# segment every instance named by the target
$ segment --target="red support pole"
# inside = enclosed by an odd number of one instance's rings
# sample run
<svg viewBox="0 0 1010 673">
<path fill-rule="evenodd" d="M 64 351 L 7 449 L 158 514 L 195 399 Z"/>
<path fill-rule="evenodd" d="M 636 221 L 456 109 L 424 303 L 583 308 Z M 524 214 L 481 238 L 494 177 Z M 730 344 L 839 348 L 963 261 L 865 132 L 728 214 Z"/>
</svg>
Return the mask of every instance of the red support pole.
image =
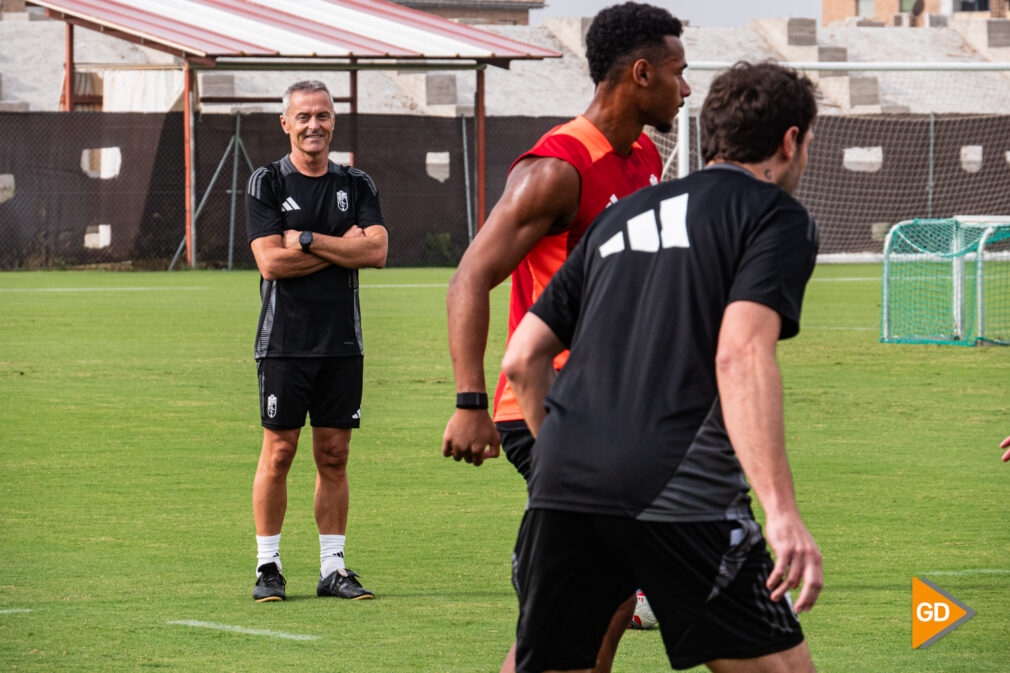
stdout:
<svg viewBox="0 0 1010 673">
<path fill-rule="evenodd" d="M 354 167 L 358 146 L 358 127 L 357 123 L 358 103 L 358 69 L 352 69 L 349 71 L 350 87 L 349 95 L 350 101 L 351 127 L 350 131 L 351 137 L 350 165 Z M 353 58 L 352 63 L 357 62 Z"/>
<path fill-rule="evenodd" d="M 185 225 L 186 257 L 190 267 L 194 267 L 196 263 L 193 224 L 193 184 L 192 180 L 193 172 L 192 139 L 192 80 L 193 74 L 188 59 L 183 66 L 184 86 L 183 127 L 184 135 L 185 179 Z"/>
<path fill-rule="evenodd" d="M 65 32 L 66 36 L 65 41 L 66 48 L 65 67 L 65 76 L 63 97 L 64 101 L 64 110 L 69 111 L 73 111 L 74 107 L 74 75 L 75 71 L 74 52 L 74 43 L 73 24 L 67 23 Z"/>
<path fill-rule="evenodd" d="M 477 136 L 476 161 L 477 167 L 477 206 L 476 221 L 478 230 L 483 226 L 485 219 L 486 197 L 486 174 L 485 119 L 486 115 L 485 108 L 485 73 L 484 69 L 478 69 L 476 77 L 476 114 Z"/>
</svg>

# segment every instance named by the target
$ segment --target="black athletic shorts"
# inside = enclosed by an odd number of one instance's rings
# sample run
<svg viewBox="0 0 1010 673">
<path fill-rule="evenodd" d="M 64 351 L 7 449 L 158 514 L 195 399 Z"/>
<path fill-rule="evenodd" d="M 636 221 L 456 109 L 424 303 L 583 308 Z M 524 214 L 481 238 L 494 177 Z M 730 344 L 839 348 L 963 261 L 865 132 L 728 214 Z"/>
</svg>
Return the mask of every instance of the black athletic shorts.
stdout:
<svg viewBox="0 0 1010 673">
<path fill-rule="evenodd" d="M 341 428 L 358 428 L 360 424 L 360 408 L 362 393 L 363 357 L 340 357 L 336 358 L 265 358 L 258 361 L 258 370 L 261 422 L 263 427 L 276 430 L 298 429 L 304 426 L 307 413 L 312 427 Z"/>
<path fill-rule="evenodd" d="M 531 465 L 531 451 L 535 440 L 524 420 L 501 421 L 495 424 L 500 436 L 501 447 L 507 458 L 515 467 L 527 482 L 529 480 Z"/>
<path fill-rule="evenodd" d="M 644 522 L 629 518 L 538 509 L 527 510 L 519 531 L 513 570 L 519 597 L 516 662 L 516 673 L 593 668 L 603 635 L 617 607 L 641 587 L 657 617 L 671 666 L 682 670 L 719 658 L 754 658 L 790 649 L 804 641 L 802 632 L 789 599 L 772 602 L 765 583 L 773 566 L 759 525 L 753 521 L 721 521 L 682 523 Z"/>
</svg>

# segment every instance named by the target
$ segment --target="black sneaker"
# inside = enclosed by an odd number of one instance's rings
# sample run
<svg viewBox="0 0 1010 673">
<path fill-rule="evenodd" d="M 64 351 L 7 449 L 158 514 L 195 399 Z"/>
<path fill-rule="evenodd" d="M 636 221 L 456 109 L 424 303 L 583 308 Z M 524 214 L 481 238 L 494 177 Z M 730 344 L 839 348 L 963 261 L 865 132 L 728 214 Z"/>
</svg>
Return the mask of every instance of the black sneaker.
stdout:
<svg viewBox="0 0 1010 673">
<path fill-rule="evenodd" d="M 338 569 L 326 577 L 321 578 L 317 586 L 317 597 L 337 597 L 351 600 L 370 599 L 374 598 L 374 593 L 363 588 L 356 578 L 358 574 L 348 569 Z"/>
<path fill-rule="evenodd" d="M 286 582 L 275 563 L 269 563 L 263 565 L 258 568 L 259 575 L 253 593 L 254 600 L 258 602 L 283 601 L 286 597 L 284 589 Z"/>
</svg>

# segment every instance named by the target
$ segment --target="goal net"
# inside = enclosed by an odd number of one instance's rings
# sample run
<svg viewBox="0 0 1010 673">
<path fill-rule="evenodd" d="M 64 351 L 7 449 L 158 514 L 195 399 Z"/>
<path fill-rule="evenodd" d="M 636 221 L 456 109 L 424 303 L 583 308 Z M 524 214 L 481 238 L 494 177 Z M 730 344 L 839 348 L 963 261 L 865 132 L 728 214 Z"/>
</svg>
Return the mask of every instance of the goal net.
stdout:
<svg viewBox="0 0 1010 673">
<path fill-rule="evenodd" d="M 916 219 L 897 223 L 888 234 L 884 245 L 882 296 L 881 341 L 892 343 L 933 343 L 971 346 L 982 343 L 1010 345 L 1010 217 L 959 216 L 947 219 Z"/>
<path fill-rule="evenodd" d="M 1010 63 L 795 63 L 782 63 L 802 71 L 817 83 L 819 112 L 806 170 L 795 195 L 814 217 L 820 230 L 820 261 L 880 261 L 885 235 L 895 223 L 908 218 L 950 218 L 961 212 L 1010 214 L 1010 190 L 1006 189 L 1010 152 Z M 698 114 L 713 78 L 722 71 L 722 63 L 692 63 L 686 77 L 693 90 L 673 131 L 666 134 L 649 131 L 659 147 L 666 166 L 662 179 L 677 178 L 679 165 L 690 171 L 702 168 Z M 676 155 L 685 151 L 685 161 Z"/>
</svg>

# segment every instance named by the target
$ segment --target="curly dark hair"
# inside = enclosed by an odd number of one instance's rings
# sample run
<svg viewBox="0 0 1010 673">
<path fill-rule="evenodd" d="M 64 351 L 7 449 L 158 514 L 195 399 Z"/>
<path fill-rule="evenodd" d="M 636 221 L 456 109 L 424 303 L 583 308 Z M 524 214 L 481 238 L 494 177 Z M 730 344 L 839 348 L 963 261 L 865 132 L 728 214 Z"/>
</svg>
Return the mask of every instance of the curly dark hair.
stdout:
<svg viewBox="0 0 1010 673">
<path fill-rule="evenodd" d="M 803 140 L 817 113 L 815 86 L 811 80 L 791 69 L 772 62 L 755 63 L 739 62 L 714 79 L 704 103 L 700 117 L 702 154 L 705 162 L 717 159 L 746 163 L 758 163 L 774 155 L 786 131 L 795 125 L 799 130 L 798 140 Z"/>
<path fill-rule="evenodd" d="M 627 2 L 604 9 L 597 14 L 589 28 L 586 39 L 586 55 L 594 85 L 609 79 L 637 58 L 648 58 L 657 47 L 663 47 L 665 37 L 671 35 L 679 38 L 682 33 L 682 23 L 665 9 L 642 3 Z"/>
</svg>

